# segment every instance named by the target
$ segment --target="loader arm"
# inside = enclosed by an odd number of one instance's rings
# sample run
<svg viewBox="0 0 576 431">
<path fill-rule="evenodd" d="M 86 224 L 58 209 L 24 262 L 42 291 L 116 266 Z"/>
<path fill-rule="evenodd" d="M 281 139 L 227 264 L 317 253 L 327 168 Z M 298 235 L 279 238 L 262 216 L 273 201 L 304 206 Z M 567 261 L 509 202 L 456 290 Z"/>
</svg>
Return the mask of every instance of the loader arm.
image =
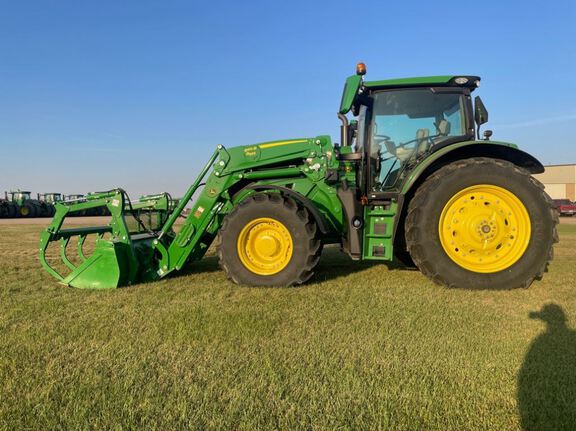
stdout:
<svg viewBox="0 0 576 431">
<path fill-rule="evenodd" d="M 162 277 L 171 272 L 182 268 L 188 260 L 198 260 L 205 254 L 215 237 L 226 214 L 230 212 L 236 203 L 251 194 L 264 190 L 279 190 L 281 185 L 290 185 L 295 193 L 302 193 L 302 200 L 308 200 L 304 195 L 310 195 L 322 205 L 331 207 L 326 213 L 339 212 L 340 205 L 333 189 L 324 183 L 325 171 L 330 167 L 335 169 L 338 165 L 335 158 L 326 159 L 326 153 L 332 156 L 333 148 L 329 137 L 319 137 L 312 139 L 299 139 L 272 142 L 251 146 L 227 149 L 220 145 L 204 167 L 196 180 L 188 190 L 154 242 L 154 249 L 160 257 L 157 276 Z M 173 225 L 199 188 L 205 177 L 206 181 L 194 204 L 189 215 L 177 234 L 171 233 Z M 240 193 L 234 195 L 231 190 L 236 190 L 239 183 L 245 184 Z M 250 186 L 255 183 L 260 184 L 259 187 Z M 340 222 L 339 218 L 332 224 Z"/>
</svg>

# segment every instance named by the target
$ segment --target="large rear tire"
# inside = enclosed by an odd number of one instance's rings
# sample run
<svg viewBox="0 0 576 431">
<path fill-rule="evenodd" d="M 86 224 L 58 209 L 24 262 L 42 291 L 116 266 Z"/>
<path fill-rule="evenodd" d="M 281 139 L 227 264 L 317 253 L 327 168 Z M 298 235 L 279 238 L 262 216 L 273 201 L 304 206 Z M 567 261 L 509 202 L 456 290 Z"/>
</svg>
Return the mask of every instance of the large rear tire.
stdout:
<svg viewBox="0 0 576 431">
<path fill-rule="evenodd" d="M 29 201 L 26 201 L 20 206 L 19 211 L 21 217 L 28 218 L 33 218 L 37 216 L 38 209 L 36 205 Z"/>
<path fill-rule="evenodd" d="M 218 251 L 220 265 L 230 279 L 238 284 L 254 286 L 290 286 L 304 283 L 311 278 L 320 258 L 322 244 L 319 238 L 317 225 L 307 210 L 292 199 L 276 193 L 267 194 L 261 193 L 252 196 L 241 202 L 224 220 L 219 232 Z"/>
<path fill-rule="evenodd" d="M 19 215 L 18 207 L 15 203 L 11 202 L 9 202 L 8 205 L 8 217 L 13 218 L 17 218 Z"/>
<path fill-rule="evenodd" d="M 556 227 L 558 216 L 552 201 L 544 191 L 543 186 L 526 171 L 506 161 L 487 158 L 476 158 L 454 162 L 441 168 L 433 174 L 419 187 L 409 205 L 405 225 L 407 246 L 412 258 L 422 273 L 438 284 L 461 288 L 495 289 L 526 288 L 535 280 L 542 277 L 553 254 L 553 244 L 558 241 Z"/>
</svg>

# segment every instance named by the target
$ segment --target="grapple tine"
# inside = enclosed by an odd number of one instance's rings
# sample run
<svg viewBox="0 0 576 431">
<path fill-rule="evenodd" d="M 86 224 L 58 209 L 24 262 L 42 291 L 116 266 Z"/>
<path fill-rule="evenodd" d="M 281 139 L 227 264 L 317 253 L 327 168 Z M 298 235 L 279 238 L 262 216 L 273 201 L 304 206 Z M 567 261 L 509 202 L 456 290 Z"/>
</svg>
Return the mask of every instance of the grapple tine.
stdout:
<svg viewBox="0 0 576 431">
<path fill-rule="evenodd" d="M 46 256 L 46 252 L 49 241 L 48 241 L 44 244 L 43 245 L 43 241 L 41 241 L 41 245 L 39 253 L 39 257 L 42 265 L 47 271 L 49 273 L 54 277 L 62 283 L 64 279 L 62 275 L 55 270 L 47 261 Z"/>
<path fill-rule="evenodd" d="M 87 235 L 80 235 L 78 240 L 77 242 L 77 246 L 78 256 L 84 261 L 87 259 L 84 253 L 83 248 L 84 243 L 86 239 Z"/>
<path fill-rule="evenodd" d="M 66 253 L 66 250 L 69 243 L 70 237 L 65 237 L 67 238 L 61 238 L 60 241 L 60 255 L 62 260 L 66 266 L 72 270 L 76 270 L 76 267 L 69 259 Z"/>
</svg>

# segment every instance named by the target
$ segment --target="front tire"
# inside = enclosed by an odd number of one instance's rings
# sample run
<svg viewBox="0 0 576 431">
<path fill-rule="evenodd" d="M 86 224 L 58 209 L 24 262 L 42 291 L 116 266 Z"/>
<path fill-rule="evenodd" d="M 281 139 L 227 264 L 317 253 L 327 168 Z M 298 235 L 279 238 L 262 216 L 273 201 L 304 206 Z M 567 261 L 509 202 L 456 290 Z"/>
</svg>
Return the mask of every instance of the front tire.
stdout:
<svg viewBox="0 0 576 431">
<path fill-rule="evenodd" d="M 254 286 L 290 286 L 304 283 L 311 278 L 320 258 L 322 244 L 319 238 L 317 225 L 307 210 L 292 199 L 276 193 L 260 193 L 249 197 L 236 206 L 225 218 L 219 232 L 218 251 L 220 265 L 230 279 L 238 284 Z"/>
<path fill-rule="evenodd" d="M 543 186 L 530 176 L 528 172 L 506 161 L 487 158 L 476 158 L 457 161 L 445 166 L 434 173 L 419 187 L 409 205 L 405 226 L 407 246 L 411 256 L 422 273 L 438 284 L 458 288 L 503 289 L 527 287 L 536 279 L 541 278 L 553 256 L 553 243 L 558 241 L 556 227 L 558 216 L 551 200 L 543 190 Z"/>
</svg>

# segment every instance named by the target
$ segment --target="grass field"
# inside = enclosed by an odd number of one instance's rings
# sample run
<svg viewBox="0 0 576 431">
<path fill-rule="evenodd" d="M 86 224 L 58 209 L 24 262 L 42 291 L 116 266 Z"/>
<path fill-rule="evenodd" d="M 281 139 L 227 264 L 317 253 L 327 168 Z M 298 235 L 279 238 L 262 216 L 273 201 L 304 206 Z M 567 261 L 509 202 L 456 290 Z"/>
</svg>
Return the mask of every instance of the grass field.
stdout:
<svg viewBox="0 0 576 431">
<path fill-rule="evenodd" d="M 453 430 L 576 429 L 576 335 L 572 328 L 576 327 L 576 225 L 560 225 L 561 242 L 555 248 L 556 257 L 544 279 L 527 290 L 499 291 L 450 290 L 434 285 L 417 272 L 394 266 L 353 263 L 336 250 L 327 249 L 313 283 L 294 289 L 259 289 L 239 287 L 227 282 L 212 255 L 183 274 L 160 282 L 109 291 L 84 291 L 60 286 L 40 267 L 36 254 L 40 225 L 0 225 L 0 429 L 161 429 L 330 429 Z M 540 319 L 530 319 L 529 313 L 541 310 Z"/>
</svg>

